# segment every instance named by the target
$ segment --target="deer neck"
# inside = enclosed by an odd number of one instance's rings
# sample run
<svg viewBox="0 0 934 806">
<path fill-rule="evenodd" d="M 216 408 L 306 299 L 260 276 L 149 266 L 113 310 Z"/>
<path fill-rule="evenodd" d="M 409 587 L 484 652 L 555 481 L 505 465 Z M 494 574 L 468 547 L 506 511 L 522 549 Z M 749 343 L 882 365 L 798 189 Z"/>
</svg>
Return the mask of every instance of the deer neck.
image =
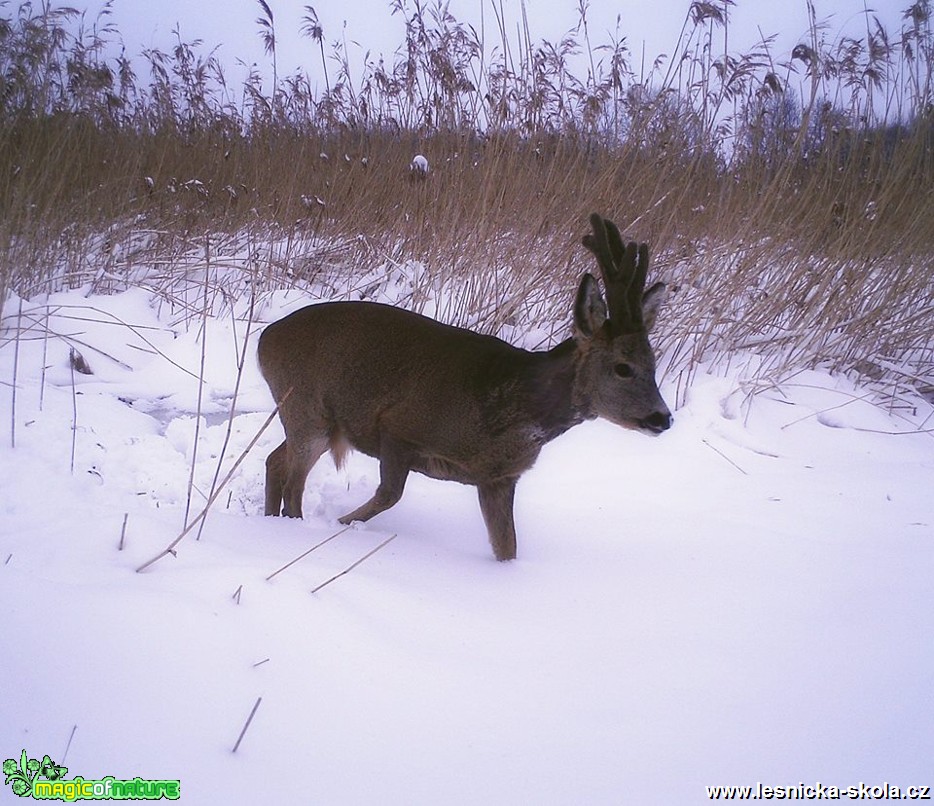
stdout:
<svg viewBox="0 0 934 806">
<path fill-rule="evenodd" d="M 583 399 L 579 393 L 577 381 L 579 353 L 574 339 L 569 339 L 548 351 L 534 353 L 536 364 L 531 377 L 530 400 L 532 417 L 543 438 L 542 444 L 553 439 L 575 425 L 592 418 L 589 399 Z"/>
</svg>

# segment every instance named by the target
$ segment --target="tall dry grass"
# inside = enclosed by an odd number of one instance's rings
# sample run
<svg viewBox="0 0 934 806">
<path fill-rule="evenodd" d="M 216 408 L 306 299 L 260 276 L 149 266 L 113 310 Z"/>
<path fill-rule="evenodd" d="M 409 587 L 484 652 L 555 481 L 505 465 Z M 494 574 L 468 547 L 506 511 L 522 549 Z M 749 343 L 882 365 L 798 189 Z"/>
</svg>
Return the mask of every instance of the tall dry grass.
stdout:
<svg viewBox="0 0 934 806">
<path fill-rule="evenodd" d="M 559 42 L 533 42 L 526 28 L 511 36 L 493 3 L 488 10 L 501 25 L 494 43 L 451 16 L 442 3 L 392 0 L 390 10 L 405 20 L 405 38 L 390 61 L 369 59 L 357 78 L 341 41 L 333 43 L 310 6 L 303 20 L 318 77 L 278 74 L 274 7 L 259 1 L 257 22 L 274 76 L 271 88 L 255 70 L 233 88 L 210 50 L 177 34 L 172 49 L 144 51 L 145 78 L 121 51 L 107 12 L 92 21 L 47 1 L 22 4 L 0 21 L 0 296 L 32 297 L 66 285 L 113 291 L 145 277 L 150 286 L 179 297 L 211 234 L 227 297 L 286 284 L 304 287 L 322 281 L 355 288 L 352 277 L 417 261 L 420 269 L 408 304 L 415 308 L 457 286 L 440 316 L 492 331 L 545 319 L 557 331 L 566 320 L 573 279 L 590 264 L 578 240 L 591 210 L 612 216 L 629 235 L 653 244 L 656 270 L 675 290 L 659 339 L 670 371 L 689 375 L 702 360 L 716 362 L 744 349 L 761 355 L 760 375 L 774 378 L 803 366 L 824 365 L 890 385 L 891 393 L 933 387 L 934 152 L 934 47 L 929 0 L 907 5 L 900 31 L 887 31 L 867 12 L 864 38 L 836 38 L 823 30 L 810 1 L 811 35 L 783 55 L 767 40 L 743 55 L 728 51 L 731 0 L 691 3 L 674 57 L 635 70 L 620 27 L 603 42 L 593 41 L 582 2 L 579 25 Z M 432 168 L 422 181 L 407 170 L 414 153 L 426 155 Z"/>
</svg>

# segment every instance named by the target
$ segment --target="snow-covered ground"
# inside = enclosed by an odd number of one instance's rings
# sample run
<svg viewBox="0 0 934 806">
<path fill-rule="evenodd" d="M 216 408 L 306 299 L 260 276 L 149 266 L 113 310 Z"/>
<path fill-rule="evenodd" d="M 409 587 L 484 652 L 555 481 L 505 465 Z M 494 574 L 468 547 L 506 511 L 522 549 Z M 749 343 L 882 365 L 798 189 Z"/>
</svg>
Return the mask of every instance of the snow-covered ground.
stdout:
<svg viewBox="0 0 934 806">
<path fill-rule="evenodd" d="M 71 373 L 66 341 L 35 328 L 0 348 L 0 693 L 0 758 L 50 756 L 70 769 L 67 777 L 181 779 L 182 801 L 194 804 L 686 804 L 707 802 L 707 785 L 934 785 L 934 438 L 930 405 L 886 413 L 844 380 L 812 371 L 746 399 L 742 356 L 725 371 L 697 374 L 670 432 L 654 440 L 599 421 L 579 426 L 548 446 L 517 490 L 518 560 L 504 565 L 493 561 L 473 489 L 413 475 L 398 506 L 336 538 L 266 581 L 270 575 L 339 529 L 336 518 L 369 497 L 378 477 L 375 461 L 356 454 L 340 473 L 323 459 L 309 477 L 304 522 L 262 518 L 264 457 L 282 439 L 278 421 L 264 431 L 212 508 L 199 540 L 194 532 L 141 574 L 134 569 L 161 552 L 182 530 L 191 467 L 195 468 L 190 518 L 203 509 L 224 445 L 246 325 L 222 316 L 208 321 L 204 368 L 198 318 L 183 323 L 142 288 L 107 297 L 65 292 L 49 299 L 49 329 L 77 344 L 94 374 Z M 220 479 L 256 434 L 273 406 L 254 364 L 256 330 L 250 338 Z M 315 595 L 309 592 L 394 534 L 396 540 Z M 262 312 L 265 322 L 303 301 L 292 294 Z M 44 301 L 24 303 L 25 318 L 45 323 Z M 263 698 L 236 754 L 231 750 L 257 698 Z M 11 339 L 17 308 L 7 303 L 3 339 Z M 199 379 L 203 373 L 201 419 L 194 458 Z M 673 403 L 676 389 L 670 378 L 661 389 Z"/>
</svg>

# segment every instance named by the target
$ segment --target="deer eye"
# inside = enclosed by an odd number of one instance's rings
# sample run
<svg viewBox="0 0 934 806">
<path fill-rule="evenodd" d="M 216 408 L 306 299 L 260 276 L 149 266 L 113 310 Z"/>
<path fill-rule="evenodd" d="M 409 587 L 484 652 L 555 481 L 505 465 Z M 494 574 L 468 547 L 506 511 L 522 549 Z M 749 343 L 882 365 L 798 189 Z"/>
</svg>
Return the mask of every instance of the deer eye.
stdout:
<svg viewBox="0 0 934 806">
<path fill-rule="evenodd" d="M 618 377 L 626 379 L 633 377 L 634 373 L 632 367 L 626 363 L 617 363 L 614 368 L 615 373 Z"/>
</svg>

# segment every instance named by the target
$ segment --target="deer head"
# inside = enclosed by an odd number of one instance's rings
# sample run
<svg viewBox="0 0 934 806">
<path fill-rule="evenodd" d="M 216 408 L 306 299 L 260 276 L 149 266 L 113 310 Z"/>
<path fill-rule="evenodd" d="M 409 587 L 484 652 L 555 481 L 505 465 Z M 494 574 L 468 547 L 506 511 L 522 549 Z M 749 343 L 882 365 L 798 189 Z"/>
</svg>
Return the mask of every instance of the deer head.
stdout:
<svg viewBox="0 0 934 806">
<path fill-rule="evenodd" d="M 660 282 L 644 291 L 649 264 L 648 244 L 629 243 L 624 245 L 618 229 L 613 222 L 594 214 L 589 217 L 593 232 L 584 236 L 583 243 L 595 256 L 600 268 L 606 293 L 606 300 L 601 296 L 597 280 L 587 272 L 581 280 L 575 305 L 575 325 L 582 358 L 578 376 L 578 394 L 593 416 L 600 416 L 620 425 L 652 434 L 660 433 L 670 428 L 672 417 L 659 392 L 655 378 L 655 361 L 648 336 L 655 323 L 657 312 L 665 297 L 666 285 Z"/>
</svg>

